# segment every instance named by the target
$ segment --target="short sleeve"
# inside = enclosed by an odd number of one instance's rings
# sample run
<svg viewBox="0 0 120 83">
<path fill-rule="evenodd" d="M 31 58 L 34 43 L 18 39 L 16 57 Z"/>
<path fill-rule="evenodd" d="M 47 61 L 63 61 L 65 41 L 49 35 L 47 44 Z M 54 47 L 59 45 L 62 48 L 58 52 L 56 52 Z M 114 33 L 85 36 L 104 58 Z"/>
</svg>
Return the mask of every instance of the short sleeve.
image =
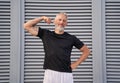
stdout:
<svg viewBox="0 0 120 83">
<path fill-rule="evenodd" d="M 74 36 L 74 46 L 79 49 L 83 47 L 82 46 L 85 44 L 83 42 L 78 39 L 78 38 Z"/>
<path fill-rule="evenodd" d="M 45 31 L 45 29 L 39 28 L 37 36 L 42 39 L 44 35 Z"/>
</svg>

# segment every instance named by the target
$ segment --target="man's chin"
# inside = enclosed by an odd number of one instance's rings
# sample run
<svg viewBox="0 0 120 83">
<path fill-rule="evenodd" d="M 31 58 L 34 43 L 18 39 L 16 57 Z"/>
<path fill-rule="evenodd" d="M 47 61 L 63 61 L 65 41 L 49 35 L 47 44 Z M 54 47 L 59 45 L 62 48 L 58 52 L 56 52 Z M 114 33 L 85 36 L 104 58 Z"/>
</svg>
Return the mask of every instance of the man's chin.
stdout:
<svg viewBox="0 0 120 83">
<path fill-rule="evenodd" d="M 60 32 L 64 31 L 64 28 L 60 28 L 59 30 Z"/>
<path fill-rule="evenodd" d="M 64 27 L 56 27 L 56 29 L 60 31 L 60 32 L 64 31 Z"/>
</svg>

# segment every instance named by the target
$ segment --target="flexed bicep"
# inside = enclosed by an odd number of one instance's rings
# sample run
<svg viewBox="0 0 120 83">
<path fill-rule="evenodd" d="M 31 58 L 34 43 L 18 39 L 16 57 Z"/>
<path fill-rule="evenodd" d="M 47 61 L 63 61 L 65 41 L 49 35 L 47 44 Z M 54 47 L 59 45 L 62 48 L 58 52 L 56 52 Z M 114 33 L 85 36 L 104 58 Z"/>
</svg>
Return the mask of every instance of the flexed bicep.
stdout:
<svg viewBox="0 0 120 83">
<path fill-rule="evenodd" d="M 35 27 L 31 27 L 28 29 L 27 30 L 31 35 L 36 36 L 38 35 L 38 31 L 39 29 L 36 25 Z"/>
<path fill-rule="evenodd" d="M 38 23 L 43 20 L 47 23 L 50 24 L 51 23 L 51 19 L 49 17 L 43 16 L 41 17 L 40 17 L 30 20 L 25 23 L 24 24 L 24 29 L 26 30 L 34 36 L 37 36 L 38 34 L 38 32 L 39 28 L 35 25 Z"/>
</svg>

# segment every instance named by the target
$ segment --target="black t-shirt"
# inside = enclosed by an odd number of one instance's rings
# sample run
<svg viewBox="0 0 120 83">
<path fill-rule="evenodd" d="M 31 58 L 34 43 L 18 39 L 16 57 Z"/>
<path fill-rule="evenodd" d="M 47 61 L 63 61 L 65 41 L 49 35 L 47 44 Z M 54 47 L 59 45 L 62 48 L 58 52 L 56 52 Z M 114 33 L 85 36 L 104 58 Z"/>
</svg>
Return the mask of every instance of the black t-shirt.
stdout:
<svg viewBox="0 0 120 83">
<path fill-rule="evenodd" d="M 63 33 L 65 34 L 57 34 L 53 31 L 51 31 L 44 29 L 39 28 L 39 31 L 37 36 L 41 38 L 44 46 L 45 55 L 44 68 L 45 69 L 49 69 L 62 72 L 72 72 L 70 65 L 71 65 L 71 61 L 70 59 L 71 53 L 73 46 L 74 46 L 79 49 L 84 45 L 83 42 L 82 42 L 77 38 L 75 36 L 71 35 L 66 32 Z"/>
</svg>

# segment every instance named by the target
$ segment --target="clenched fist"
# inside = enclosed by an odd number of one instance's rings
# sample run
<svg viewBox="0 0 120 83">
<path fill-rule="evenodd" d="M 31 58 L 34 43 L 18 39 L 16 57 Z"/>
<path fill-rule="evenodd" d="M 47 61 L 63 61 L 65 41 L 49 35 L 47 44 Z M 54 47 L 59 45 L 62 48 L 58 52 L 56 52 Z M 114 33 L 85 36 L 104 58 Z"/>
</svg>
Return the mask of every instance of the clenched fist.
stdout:
<svg viewBox="0 0 120 83">
<path fill-rule="evenodd" d="M 43 16 L 43 20 L 48 24 L 52 23 L 51 22 L 51 19 L 49 17 Z"/>
</svg>

